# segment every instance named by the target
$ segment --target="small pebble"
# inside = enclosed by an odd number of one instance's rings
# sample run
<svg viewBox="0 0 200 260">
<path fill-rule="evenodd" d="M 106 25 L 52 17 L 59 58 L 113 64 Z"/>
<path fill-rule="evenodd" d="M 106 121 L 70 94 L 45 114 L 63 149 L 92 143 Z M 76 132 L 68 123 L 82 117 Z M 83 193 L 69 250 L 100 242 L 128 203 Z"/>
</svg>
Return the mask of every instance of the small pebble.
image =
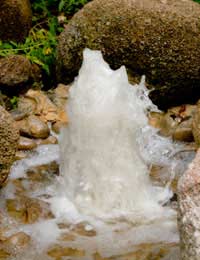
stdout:
<svg viewBox="0 0 200 260">
<path fill-rule="evenodd" d="M 60 121 L 58 121 L 52 124 L 52 130 L 57 134 L 59 134 L 61 129 L 61 128 L 66 126 L 66 124 Z"/>
<path fill-rule="evenodd" d="M 15 234 L 14 234 L 6 239 L 4 242 L 7 246 L 10 246 L 16 248 L 20 248 L 28 245 L 30 241 L 30 236 L 23 232 L 19 232 Z"/>
<path fill-rule="evenodd" d="M 192 142 L 194 139 L 192 131 L 192 128 L 182 127 L 177 127 L 174 132 L 172 136 L 173 140 L 181 141 L 186 142 Z"/>
<path fill-rule="evenodd" d="M 37 147 L 37 144 L 32 139 L 21 136 L 20 137 L 18 147 L 19 150 L 31 150 Z"/>
<path fill-rule="evenodd" d="M 48 138 L 44 139 L 37 139 L 36 141 L 37 145 L 53 144 L 57 144 L 58 142 L 57 138 L 54 136 L 49 136 Z"/>
<path fill-rule="evenodd" d="M 44 122 L 38 117 L 34 115 L 30 115 L 26 120 L 22 120 L 21 125 L 19 125 L 20 132 L 22 135 L 26 135 L 30 137 L 37 138 L 46 138 L 49 136 L 50 132 L 48 125 Z"/>
<path fill-rule="evenodd" d="M 25 151 L 19 150 L 21 151 L 17 151 L 15 155 L 15 160 L 19 160 L 24 159 L 27 157 L 27 153 L 23 152 Z"/>
<path fill-rule="evenodd" d="M 11 111 L 10 113 L 14 120 L 17 121 L 24 119 L 27 115 L 27 112 L 25 111 L 21 111 L 16 109 L 16 110 Z"/>
</svg>

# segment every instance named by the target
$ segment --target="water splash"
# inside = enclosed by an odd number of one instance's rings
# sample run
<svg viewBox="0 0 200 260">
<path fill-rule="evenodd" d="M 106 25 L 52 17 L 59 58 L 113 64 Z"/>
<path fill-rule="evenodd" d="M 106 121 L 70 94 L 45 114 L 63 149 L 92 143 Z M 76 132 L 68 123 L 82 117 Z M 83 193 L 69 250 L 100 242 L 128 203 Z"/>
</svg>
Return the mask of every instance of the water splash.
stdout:
<svg viewBox="0 0 200 260">
<path fill-rule="evenodd" d="M 91 51 L 87 49 L 84 52 L 84 61 L 78 76 L 70 90 L 70 95 L 67 107 L 67 112 L 70 118 L 69 126 L 61 131 L 59 145 L 48 145 L 39 147 L 26 159 L 17 162 L 13 165 L 10 179 L 23 178 L 23 184 L 28 188 L 28 177 L 26 173 L 28 169 L 38 165 L 47 164 L 53 161 L 60 162 L 60 169 L 61 175 L 54 178 L 52 183 L 37 185 L 36 191 L 27 191 L 28 196 L 40 199 L 51 204 L 51 210 L 55 217 L 50 220 L 41 220 L 34 224 L 16 226 L 8 217 L 4 218 L 5 222 L 10 221 L 9 226 L 14 224 L 14 231 L 24 231 L 32 237 L 32 247 L 16 256 L 16 260 L 38 259 L 45 260 L 51 259 L 47 254 L 48 247 L 55 243 L 66 247 L 84 249 L 85 255 L 75 259 L 86 260 L 93 260 L 97 251 L 101 256 L 116 260 L 133 259 L 122 255 L 143 249 L 143 245 L 154 245 L 156 250 L 166 245 L 171 245 L 163 260 L 178 259 L 178 236 L 175 211 L 164 205 L 172 195 L 168 185 L 164 187 L 157 186 L 149 180 L 149 170 L 153 164 L 161 166 L 166 170 L 165 174 L 173 177 L 173 173 L 177 171 L 183 171 L 183 160 L 173 157 L 183 147 L 179 144 L 175 144 L 169 139 L 159 136 L 156 130 L 148 126 L 147 113 L 151 110 L 157 110 L 148 97 L 148 93 L 143 77 L 140 84 L 133 86 L 129 84 L 125 68 L 123 67 L 116 71 L 111 70 L 99 51 Z M 72 231 L 80 223 L 86 223 L 85 230 L 93 228 L 97 235 L 90 237 Z M 12 183 L 3 190 L 4 199 L 14 198 L 17 194 Z M 66 232 L 71 232 L 77 239 L 70 241 L 60 241 L 60 236 Z M 58 227 L 60 223 L 67 226 L 63 229 Z M 1 208 L 6 208 L 2 199 Z"/>
<path fill-rule="evenodd" d="M 85 214 L 101 217 L 128 217 L 137 222 L 146 221 L 144 220 L 159 217 L 163 214 L 163 208 L 160 203 L 170 198 L 170 191 L 153 186 L 149 179 L 147 165 L 141 157 L 138 141 L 138 136 L 144 128 L 148 125 L 147 112 L 150 109 L 155 109 L 155 107 L 147 96 L 147 92 L 143 79 L 139 85 L 133 86 L 129 84 L 125 66 L 113 72 L 103 58 L 101 52 L 87 49 L 83 52 L 84 60 L 78 76 L 70 90 L 70 95 L 67 110 L 70 119 L 70 123 L 68 127 L 62 130 L 60 139 L 61 171 L 65 184 L 67 196 L 73 201 L 79 210 Z"/>
</svg>

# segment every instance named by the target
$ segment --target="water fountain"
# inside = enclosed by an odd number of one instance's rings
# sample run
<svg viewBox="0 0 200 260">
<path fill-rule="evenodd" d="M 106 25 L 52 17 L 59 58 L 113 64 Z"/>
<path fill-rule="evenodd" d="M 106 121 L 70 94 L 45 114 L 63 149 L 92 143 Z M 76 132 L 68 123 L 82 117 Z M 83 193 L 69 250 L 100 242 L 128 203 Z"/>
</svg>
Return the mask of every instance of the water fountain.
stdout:
<svg viewBox="0 0 200 260">
<path fill-rule="evenodd" d="M 177 163 L 172 157 L 180 147 L 169 140 L 158 135 L 156 130 L 149 127 L 147 117 L 148 111 L 157 109 L 148 98 L 148 92 L 143 78 L 140 84 L 133 86 L 129 84 L 125 66 L 113 72 L 104 60 L 100 51 L 93 51 L 86 49 L 83 54 L 84 60 L 78 76 L 71 87 L 67 109 L 70 120 L 69 126 L 62 130 L 60 138 L 60 166 L 62 189 L 61 196 L 53 200 L 53 211 L 61 217 L 70 215 L 69 209 L 62 205 L 73 205 L 73 212 L 78 213 L 87 221 L 93 225 L 98 232 L 97 239 L 93 238 L 93 245 L 83 244 L 79 240 L 80 245 L 90 252 L 85 259 L 89 259 L 97 247 L 102 254 L 108 256 L 121 254 L 129 251 L 132 246 L 143 243 L 174 242 L 178 241 L 176 230 L 176 213 L 168 207 L 163 207 L 164 203 L 169 200 L 172 194 L 168 187 L 159 187 L 152 184 L 149 177 L 149 170 L 151 163 L 170 167 L 169 174 L 172 174 L 173 168 Z M 118 237 L 115 232 L 116 228 L 123 231 Z"/>
<path fill-rule="evenodd" d="M 158 259 L 178 259 L 178 236 L 176 224 L 176 212 L 167 204 L 172 195 L 168 184 L 164 187 L 153 184 L 148 176 L 151 165 L 158 165 L 164 167 L 170 179 L 178 168 L 178 160 L 172 156 L 181 148 L 181 144 L 175 144 L 169 139 L 159 136 L 156 130 L 148 126 L 147 114 L 151 110 L 157 110 L 148 97 L 148 92 L 143 78 L 140 84 L 134 86 L 129 84 L 125 66 L 113 72 L 103 58 L 101 52 L 86 49 L 83 54 L 84 60 L 78 76 L 70 89 L 67 111 L 70 120 L 69 127 L 62 129 L 58 145 L 46 145 L 39 147 L 31 157 L 23 160 L 14 165 L 11 174 L 11 179 L 25 178 L 24 185 L 29 188 L 26 178 L 26 172 L 28 168 L 57 160 L 60 164 L 60 175 L 49 184 L 36 187 L 35 192 L 29 191 L 29 196 L 41 199 L 45 202 L 50 203 L 54 218 L 30 225 L 21 225 L 14 229 L 23 230 L 33 238 L 32 248 L 15 257 L 20 260 L 35 259 L 48 260 L 55 256 L 55 259 L 70 259 L 93 260 L 111 259 L 120 260 L 130 259 L 145 260 L 154 252 Z M 48 251 L 49 247 L 56 243 L 65 248 L 63 255 L 57 257 L 55 251 Z M 8 187 L 4 193 L 6 199 L 14 197 L 13 187 Z M 75 236 L 67 241 L 61 241 L 59 237 L 66 233 Z M 59 252 L 63 252 L 61 248 L 56 250 Z M 141 248 L 145 247 L 146 251 Z"/>
<path fill-rule="evenodd" d="M 61 172 L 65 181 L 67 195 L 76 205 L 79 210 L 86 214 L 98 216 L 112 217 L 129 215 L 132 221 L 142 221 L 163 214 L 163 208 L 160 203 L 168 198 L 170 194 L 163 189 L 153 186 L 149 179 L 147 165 L 141 157 L 139 149 L 138 136 L 142 129 L 148 125 L 147 114 L 147 109 L 156 109 L 146 95 L 147 91 L 142 81 L 140 85 L 134 87 L 129 84 L 125 66 L 115 71 L 111 70 L 108 65 L 103 59 L 101 52 L 87 49 L 84 52 L 84 61 L 78 77 L 75 81 L 70 91 L 70 96 L 67 109 L 70 119 L 70 125 L 62 131 L 60 140 L 61 162 Z"/>
</svg>

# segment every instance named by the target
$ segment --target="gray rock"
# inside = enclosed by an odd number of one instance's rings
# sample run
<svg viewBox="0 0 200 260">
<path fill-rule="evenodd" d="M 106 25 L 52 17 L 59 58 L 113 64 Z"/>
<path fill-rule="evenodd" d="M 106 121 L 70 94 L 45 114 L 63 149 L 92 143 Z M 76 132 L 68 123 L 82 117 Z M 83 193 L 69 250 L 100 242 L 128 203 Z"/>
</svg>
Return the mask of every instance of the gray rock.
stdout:
<svg viewBox="0 0 200 260">
<path fill-rule="evenodd" d="M 18 42 L 20 42 L 24 40 L 28 33 L 31 26 L 32 17 L 31 8 L 29 0 L 0 0 L 0 39 L 4 41 L 12 40 Z"/>
<path fill-rule="evenodd" d="M 9 173 L 9 169 L 15 158 L 15 154 L 17 149 L 19 136 L 18 130 L 16 126 L 15 125 L 14 121 L 11 116 L 4 108 L 0 106 L 0 187 L 5 182 Z"/>
<path fill-rule="evenodd" d="M 132 72 L 133 76 L 146 74 L 148 84 L 152 85 L 156 88 L 151 92 L 151 99 L 162 108 L 189 102 L 200 97 L 200 50 L 199 46 L 200 38 L 200 5 L 190 0 L 94 0 L 88 4 L 72 18 L 61 35 L 60 34 L 57 56 L 57 73 L 58 81 L 64 83 L 68 83 L 76 76 L 82 61 L 82 52 L 85 47 L 101 50 L 105 58 L 113 68 L 117 68 L 123 64 Z"/>
<path fill-rule="evenodd" d="M 178 221 L 180 234 L 181 256 L 181 260 L 200 260 L 200 151 L 199 149 L 196 156 L 193 162 L 189 166 L 187 171 L 183 175 L 180 179 L 178 185 L 178 202 L 179 206 L 178 213 Z"/>
</svg>

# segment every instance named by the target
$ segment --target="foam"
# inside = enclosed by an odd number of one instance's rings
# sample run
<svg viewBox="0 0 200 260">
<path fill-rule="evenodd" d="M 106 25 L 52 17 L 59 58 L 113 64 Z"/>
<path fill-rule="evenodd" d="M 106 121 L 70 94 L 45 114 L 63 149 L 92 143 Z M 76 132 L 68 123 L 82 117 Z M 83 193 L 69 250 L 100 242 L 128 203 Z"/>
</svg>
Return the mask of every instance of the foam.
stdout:
<svg viewBox="0 0 200 260">
<path fill-rule="evenodd" d="M 143 77 L 139 85 L 129 85 L 125 66 L 116 71 L 111 70 L 99 51 L 93 51 L 86 49 L 84 53 L 84 60 L 78 76 L 70 90 L 67 110 L 70 120 L 69 126 L 62 130 L 59 140 L 59 145 L 43 145 L 37 148 L 34 153 L 27 158 L 17 162 L 12 166 L 10 179 L 22 178 L 27 179 L 26 171 L 31 167 L 49 163 L 53 161 L 60 162 L 60 176 L 55 178 L 53 183 L 38 187 L 38 189 L 28 195 L 49 202 L 55 218 L 50 220 L 41 220 L 35 224 L 15 226 L 15 232 L 23 231 L 31 235 L 33 242 L 32 247 L 25 251 L 20 255 L 16 256 L 15 260 L 50 260 L 45 251 L 51 244 L 58 243 L 57 239 L 64 231 L 71 231 L 70 227 L 62 230 L 58 228 L 58 223 L 67 223 L 73 226 L 85 222 L 85 231 L 95 230 L 98 234 L 93 237 L 76 236 L 76 241 L 60 242 L 63 246 L 84 249 L 87 254 L 83 257 L 75 259 L 88 260 L 93 259 L 91 255 L 98 251 L 104 257 L 124 254 L 134 250 L 135 246 L 145 243 L 177 243 L 179 240 L 177 228 L 175 211 L 163 205 L 173 196 L 168 184 L 165 188 L 156 186 L 150 181 L 149 170 L 152 164 L 164 166 L 169 170 L 165 173 L 173 178 L 183 161 L 173 157 L 177 152 L 182 149 L 182 145 L 173 143 L 170 139 L 159 136 L 156 130 L 148 126 L 147 114 L 151 110 L 157 110 L 148 97 L 148 93 Z M 14 198 L 15 194 L 14 188 L 11 183 L 2 191 L 6 198 Z M 165 259 L 178 259 L 176 249 Z M 45 198 L 44 194 L 48 194 L 50 198 Z"/>
<path fill-rule="evenodd" d="M 78 76 L 70 90 L 67 111 L 70 119 L 70 123 L 68 127 L 62 130 L 60 139 L 61 173 L 65 182 L 66 194 L 82 213 L 88 215 L 92 215 L 104 218 L 127 217 L 133 221 L 146 221 L 145 219 L 160 217 L 163 213 L 163 208 L 159 202 L 169 200 L 171 194 L 168 190 L 159 188 L 153 186 L 149 179 L 147 163 L 141 157 L 141 153 L 138 142 L 138 136 L 142 134 L 143 129 L 148 126 L 147 114 L 148 110 L 156 109 L 148 97 L 148 92 L 145 86 L 143 79 L 139 85 L 133 86 L 129 84 L 126 71 L 124 66 L 115 71 L 111 70 L 108 65 L 103 59 L 101 52 L 87 49 L 83 52 L 84 60 Z M 167 148 L 166 141 L 161 139 L 157 141 Z M 153 153 L 149 158 L 155 161 Z M 148 147 L 151 150 L 155 142 Z M 143 139 L 143 146 L 148 143 Z M 159 150 L 157 153 L 159 161 Z"/>
</svg>

